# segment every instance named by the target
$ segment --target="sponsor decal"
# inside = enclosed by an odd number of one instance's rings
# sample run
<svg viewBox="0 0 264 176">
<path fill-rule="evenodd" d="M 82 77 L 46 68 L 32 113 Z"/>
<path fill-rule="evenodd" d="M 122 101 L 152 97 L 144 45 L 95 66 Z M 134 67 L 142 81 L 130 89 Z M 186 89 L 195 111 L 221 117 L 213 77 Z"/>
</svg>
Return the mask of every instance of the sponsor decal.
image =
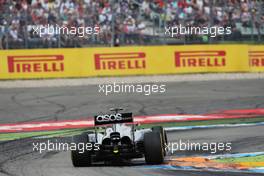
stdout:
<svg viewBox="0 0 264 176">
<path fill-rule="evenodd" d="M 117 113 L 115 114 L 110 114 L 98 115 L 94 117 L 95 126 L 96 125 L 110 124 L 117 123 L 124 123 L 133 122 L 132 113 Z"/>
<path fill-rule="evenodd" d="M 249 51 L 249 56 L 250 66 L 253 67 L 263 67 L 264 65 L 264 51 Z"/>
<path fill-rule="evenodd" d="M 99 54 L 95 54 L 95 69 L 98 70 L 117 70 L 136 69 L 145 69 L 146 67 L 146 59 L 145 61 L 146 54 L 142 52 L 134 52 L 130 53 L 111 53 Z"/>
<path fill-rule="evenodd" d="M 8 61 L 8 72 L 11 73 L 34 73 L 53 72 L 63 72 L 64 70 L 64 56 L 62 55 L 26 55 L 22 56 L 9 56 L 7 57 Z"/>
<path fill-rule="evenodd" d="M 178 67 L 222 67 L 226 66 L 226 52 L 221 50 L 222 51 L 179 51 L 175 52 L 175 66 Z"/>
</svg>

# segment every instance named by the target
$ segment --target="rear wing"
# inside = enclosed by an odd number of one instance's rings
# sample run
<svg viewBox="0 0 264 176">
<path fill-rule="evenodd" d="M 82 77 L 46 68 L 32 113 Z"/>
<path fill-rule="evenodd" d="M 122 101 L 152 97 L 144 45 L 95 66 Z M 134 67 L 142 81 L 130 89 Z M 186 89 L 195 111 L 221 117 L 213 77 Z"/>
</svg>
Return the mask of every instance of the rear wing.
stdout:
<svg viewBox="0 0 264 176">
<path fill-rule="evenodd" d="M 113 114 L 106 114 L 94 116 L 94 122 L 95 126 L 102 125 L 112 124 L 123 123 L 128 123 L 133 122 L 133 118 L 132 113 L 117 113 Z"/>
</svg>

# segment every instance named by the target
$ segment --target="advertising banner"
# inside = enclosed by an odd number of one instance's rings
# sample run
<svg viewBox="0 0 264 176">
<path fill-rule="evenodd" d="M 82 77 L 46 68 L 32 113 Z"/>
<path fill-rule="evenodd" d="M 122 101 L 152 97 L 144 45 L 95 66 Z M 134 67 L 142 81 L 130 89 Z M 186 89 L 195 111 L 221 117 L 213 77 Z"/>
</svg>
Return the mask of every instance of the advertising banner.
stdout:
<svg viewBox="0 0 264 176">
<path fill-rule="evenodd" d="M 0 51 L 0 79 L 19 79 L 42 78 L 52 78 L 67 77 L 88 76 L 87 72 L 89 72 L 91 65 L 88 61 L 84 54 L 83 49 L 43 49 L 39 50 L 18 50 Z"/>
<path fill-rule="evenodd" d="M 253 72 L 263 72 L 264 70 L 264 46 L 260 46 L 262 45 L 258 46 L 249 46 L 249 59 L 250 71 Z"/>
<path fill-rule="evenodd" d="M 162 74 L 193 73 L 226 72 L 236 72 L 263 71 L 263 57 L 260 55 L 264 52 L 263 47 L 251 46 L 249 51 L 249 45 L 192 45 L 190 46 L 162 46 L 140 47 L 125 47 L 103 48 L 89 48 L 67 49 L 54 49 L 20 50 L 8 50 L 0 51 L 0 79 L 23 79 L 46 78 L 84 77 L 105 76 L 145 75 Z M 249 55 L 251 59 L 249 63 Z"/>
</svg>

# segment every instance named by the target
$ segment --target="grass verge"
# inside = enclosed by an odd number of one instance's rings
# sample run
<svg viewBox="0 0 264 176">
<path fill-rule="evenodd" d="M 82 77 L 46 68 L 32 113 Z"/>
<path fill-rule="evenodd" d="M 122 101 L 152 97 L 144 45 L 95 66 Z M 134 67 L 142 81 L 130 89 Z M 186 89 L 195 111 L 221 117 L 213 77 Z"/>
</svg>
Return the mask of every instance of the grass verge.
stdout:
<svg viewBox="0 0 264 176">
<path fill-rule="evenodd" d="M 257 156 L 248 157 L 234 158 L 229 158 L 219 159 L 215 160 L 218 162 L 225 163 L 234 163 L 249 162 L 264 162 L 264 155 L 261 155 Z"/>
<path fill-rule="evenodd" d="M 255 118 L 250 118 L 232 119 L 227 119 L 209 120 L 196 121 L 180 122 L 172 122 L 166 123 L 148 124 L 144 124 L 139 126 L 138 128 L 149 128 L 155 125 L 166 127 L 173 127 L 190 126 L 196 126 L 209 125 L 213 125 L 230 124 L 236 124 L 249 123 L 253 123 L 264 122 L 264 117 L 253 117 Z"/>
</svg>

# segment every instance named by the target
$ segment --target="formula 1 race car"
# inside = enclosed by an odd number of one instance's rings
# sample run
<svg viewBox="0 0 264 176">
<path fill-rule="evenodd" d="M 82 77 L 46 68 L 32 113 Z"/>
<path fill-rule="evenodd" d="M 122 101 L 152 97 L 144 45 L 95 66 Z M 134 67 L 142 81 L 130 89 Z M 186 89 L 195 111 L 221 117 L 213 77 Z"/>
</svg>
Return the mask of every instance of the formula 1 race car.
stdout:
<svg viewBox="0 0 264 176">
<path fill-rule="evenodd" d="M 73 166 L 78 167 L 90 166 L 94 162 L 98 162 L 102 161 L 106 162 L 126 160 L 130 160 L 134 158 L 140 158 L 145 157 L 146 164 L 162 164 L 164 161 L 164 157 L 166 153 L 165 148 L 166 143 L 167 145 L 167 136 L 165 130 L 160 126 L 156 126 L 149 129 L 136 129 L 136 125 L 133 121 L 132 113 L 118 113 L 123 108 L 110 109 L 115 112 L 111 114 L 106 114 L 98 115 L 94 117 L 94 122 L 95 126 L 93 132 L 89 131 L 83 133 L 79 135 L 73 136 L 73 142 L 77 145 L 81 143 L 84 144 L 89 144 L 92 148 L 86 147 L 85 151 L 81 151 L 77 148 L 71 151 L 71 157 Z"/>
</svg>

